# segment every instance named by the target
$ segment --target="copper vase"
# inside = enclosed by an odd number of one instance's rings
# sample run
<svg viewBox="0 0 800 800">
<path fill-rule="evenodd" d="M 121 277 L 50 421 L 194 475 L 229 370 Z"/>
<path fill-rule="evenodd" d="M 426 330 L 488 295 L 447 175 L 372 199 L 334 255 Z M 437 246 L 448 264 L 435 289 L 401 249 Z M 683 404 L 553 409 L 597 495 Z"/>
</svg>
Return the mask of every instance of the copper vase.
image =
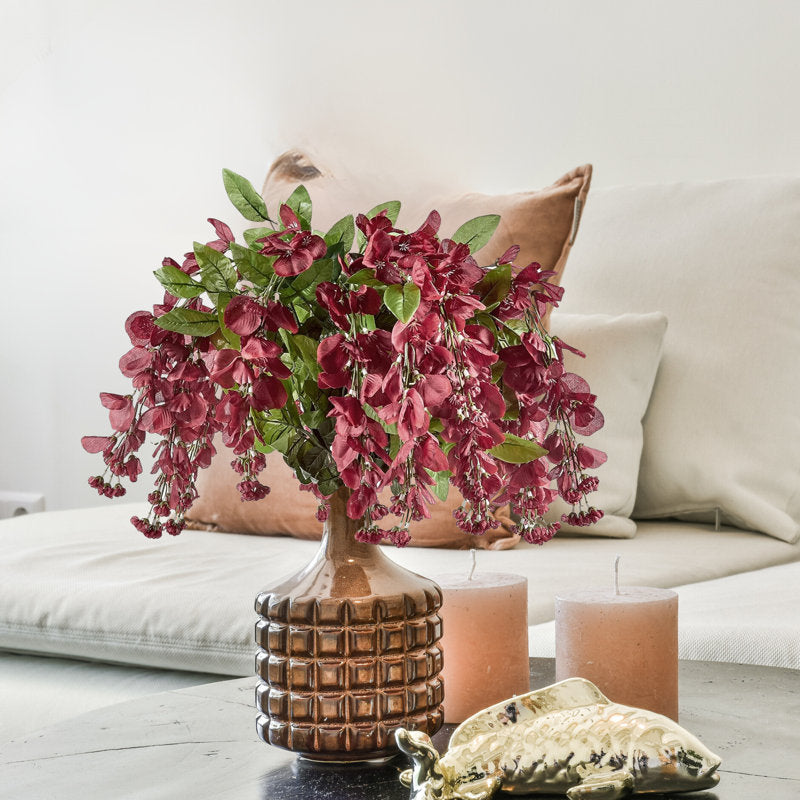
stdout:
<svg viewBox="0 0 800 800">
<path fill-rule="evenodd" d="M 346 517 L 345 509 L 350 490 L 345 487 L 332 496 L 330 512 L 318 553 L 304 569 L 256 598 L 257 687 L 258 733 L 263 741 L 316 760 L 349 761 L 381 759 L 396 753 L 394 731 L 401 726 L 433 734 L 443 724 L 440 634 L 441 591 L 435 583 L 397 565 L 386 556 L 380 546 L 357 542 L 354 535 L 360 524 Z"/>
</svg>

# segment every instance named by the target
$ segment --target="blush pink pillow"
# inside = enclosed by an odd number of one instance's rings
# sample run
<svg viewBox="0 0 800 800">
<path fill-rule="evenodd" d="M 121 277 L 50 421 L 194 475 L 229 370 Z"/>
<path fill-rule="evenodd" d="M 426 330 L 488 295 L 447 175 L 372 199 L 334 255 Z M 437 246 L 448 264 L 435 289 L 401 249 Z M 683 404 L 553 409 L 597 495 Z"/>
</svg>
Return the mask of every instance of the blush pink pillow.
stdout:
<svg viewBox="0 0 800 800">
<path fill-rule="evenodd" d="M 188 523 L 190 528 L 260 535 L 286 535 L 302 539 L 321 539 L 323 525 L 316 518 L 318 502 L 311 493 L 299 490 L 300 485 L 292 471 L 284 462 L 280 453 L 274 452 L 267 455 L 267 466 L 260 476 L 260 480 L 271 488 L 270 495 L 259 501 L 242 501 L 236 485 L 240 479 L 230 466 L 233 452 L 216 442 L 218 453 L 209 468 L 200 472 L 197 483 L 199 495 L 190 512 Z M 465 534 L 456 525 L 451 513 L 461 504 L 461 496 L 452 486 L 447 501 L 432 507 L 432 517 L 413 524 L 410 529 L 412 546 L 490 549 L 507 549 L 519 542 L 519 537 L 511 533 L 512 520 L 501 509 L 496 516 L 501 525 L 480 538 Z M 388 504 L 390 492 L 388 487 L 380 493 L 381 502 Z M 390 515 L 382 522 L 386 527 L 396 523 L 396 519 Z"/>
<path fill-rule="evenodd" d="M 271 214 L 276 217 L 280 205 L 299 184 L 305 185 L 312 199 L 312 224 L 317 229 L 325 231 L 346 214 L 368 211 L 380 203 L 392 200 L 402 201 L 397 226 L 411 230 L 422 224 L 430 211 L 435 208 L 442 216 L 441 235 L 452 235 L 461 224 L 475 217 L 488 214 L 501 214 L 501 222 L 489 242 L 476 256 L 481 264 L 490 264 L 515 243 L 521 248 L 517 263 L 523 266 L 534 261 L 558 273 L 552 282 L 560 283 L 569 252 L 573 244 L 591 183 L 592 166 L 585 165 L 575 168 L 544 189 L 499 195 L 471 193 L 458 196 L 430 187 L 423 190 L 403 184 L 399 179 L 374 173 L 356 174 L 330 157 L 323 159 L 303 150 L 291 150 L 277 158 L 270 168 L 262 193 Z"/>
<path fill-rule="evenodd" d="M 501 215 L 501 223 L 488 243 L 477 255 L 478 262 L 489 265 L 515 243 L 521 248 L 517 263 L 523 265 L 535 261 L 557 273 L 552 282 L 560 282 L 590 186 L 592 166 L 579 166 L 545 189 L 494 196 L 472 193 L 453 198 L 429 188 L 421 191 L 375 173 L 357 174 L 330 158 L 324 161 L 304 151 L 292 150 L 280 156 L 271 166 L 262 193 L 272 216 L 276 218 L 279 206 L 300 183 L 307 187 L 313 203 L 312 225 L 323 232 L 348 213 L 366 212 L 378 204 L 391 200 L 400 200 L 402 205 L 398 225 L 409 230 L 418 227 L 434 207 L 442 215 L 441 235 L 451 235 L 461 224 L 474 217 L 494 213 Z M 322 525 L 315 518 L 317 503 L 313 496 L 298 489 L 299 484 L 278 453 L 271 454 L 261 480 L 271 487 L 271 494 L 259 502 L 241 502 L 236 485 L 238 477 L 229 466 L 233 456 L 221 449 L 209 468 L 200 472 L 197 483 L 199 495 L 188 517 L 189 525 L 223 531 L 269 535 L 287 535 L 307 539 L 321 537 Z M 432 518 L 411 525 L 412 546 L 507 549 L 520 540 L 511 530 L 512 522 L 505 508 L 495 514 L 500 527 L 480 538 L 465 534 L 457 526 L 452 513 L 464 500 L 452 486 L 447 501 L 431 508 Z M 388 501 L 388 488 L 382 501 Z"/>
</svg>

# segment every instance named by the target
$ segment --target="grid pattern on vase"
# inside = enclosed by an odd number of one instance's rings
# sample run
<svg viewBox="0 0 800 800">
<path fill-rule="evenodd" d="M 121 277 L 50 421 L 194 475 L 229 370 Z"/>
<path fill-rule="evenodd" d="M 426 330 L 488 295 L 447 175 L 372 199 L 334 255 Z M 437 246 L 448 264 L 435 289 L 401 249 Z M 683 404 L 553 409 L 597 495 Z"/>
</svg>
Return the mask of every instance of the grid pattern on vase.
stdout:
<svg viewBox="0 0 800 800">
<path fill-rule="evenodd" d="M 441 636 L 440 595 L 422 590 L 415 594 L 349 599 L 280 598 L 265 592 L 255 603 L 260 618 L 256 625 L 256 670 L 260 679 L 256 695 L 259 733 L 265 742 L 304 753 L 375 752 L 392 748 L 393 733 L 399 726 L 433 732 L 441 725 L 443 692 L 441 677 L 442 654 L 438 644 Z"/>
</svg>

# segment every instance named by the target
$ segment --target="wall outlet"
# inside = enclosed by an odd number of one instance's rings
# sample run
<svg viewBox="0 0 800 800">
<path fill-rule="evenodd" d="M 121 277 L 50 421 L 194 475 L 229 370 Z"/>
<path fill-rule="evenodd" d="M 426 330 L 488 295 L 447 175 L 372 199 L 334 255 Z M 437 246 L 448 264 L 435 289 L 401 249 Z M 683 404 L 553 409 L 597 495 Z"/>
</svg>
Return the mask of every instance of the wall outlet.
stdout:
<svg viewBox="0 0 800 800">
<path fill-rule="evenodd" d="M 0 491 L 0 519 L 4 519 L 17 516 L 24 514 L 44 511 L 45 507 L 45 499 L 43 494 L 24 492 Z"/>
</svg>

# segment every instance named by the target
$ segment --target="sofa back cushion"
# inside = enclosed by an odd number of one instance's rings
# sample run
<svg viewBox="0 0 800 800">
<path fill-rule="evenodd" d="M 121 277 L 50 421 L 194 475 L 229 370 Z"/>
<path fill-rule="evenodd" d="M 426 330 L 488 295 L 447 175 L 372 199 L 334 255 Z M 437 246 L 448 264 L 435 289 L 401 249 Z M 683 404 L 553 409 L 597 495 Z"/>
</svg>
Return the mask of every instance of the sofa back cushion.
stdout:
<svg viewBox="0 0 800 800">
<path fill-rule="evenodd" d="M 644 444 L 634 516 L 641 518 L 674 517 L 706 522 L 719 521 L 793 542 L 800 538 L 800 226 L 800 177 L 766 177 L 702 183 L 624 187 L 594 192 L 563 282 L 566 290 L 561 310 L 577 314 L 663 311 L 669 319 L 661 365 L 644 425 Z"/>
</svg>

